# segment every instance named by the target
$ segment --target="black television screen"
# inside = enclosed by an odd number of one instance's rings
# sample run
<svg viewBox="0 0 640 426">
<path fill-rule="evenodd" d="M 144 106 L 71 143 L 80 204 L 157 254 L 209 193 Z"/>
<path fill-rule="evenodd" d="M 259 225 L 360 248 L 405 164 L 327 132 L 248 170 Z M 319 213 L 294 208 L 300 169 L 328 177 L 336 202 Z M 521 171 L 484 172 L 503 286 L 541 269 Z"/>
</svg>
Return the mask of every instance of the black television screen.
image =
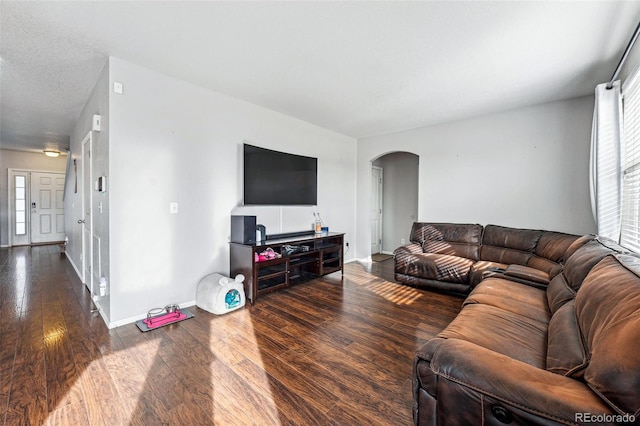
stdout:
<svg viewBox="0 0 640 426">
<path fill-rule="evenodd" d="M 317 205 L 317 158 L 302 156 L 281 152 L 244 144 L 244 205 Z"/>
</svg>

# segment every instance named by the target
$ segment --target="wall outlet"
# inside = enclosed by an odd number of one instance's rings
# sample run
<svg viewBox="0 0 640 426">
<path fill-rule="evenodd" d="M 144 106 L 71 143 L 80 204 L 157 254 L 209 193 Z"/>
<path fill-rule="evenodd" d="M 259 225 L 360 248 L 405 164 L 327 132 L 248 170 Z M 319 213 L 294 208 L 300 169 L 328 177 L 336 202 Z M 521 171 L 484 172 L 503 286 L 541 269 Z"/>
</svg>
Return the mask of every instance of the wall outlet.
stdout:
<svg viewBox="0 0 640 426">
<path fill-rule="evenodd" d="M 399 241 L 401 241 L 401 244 L 405 244 L 405 239 L 403 238 Z"/>
</svg>

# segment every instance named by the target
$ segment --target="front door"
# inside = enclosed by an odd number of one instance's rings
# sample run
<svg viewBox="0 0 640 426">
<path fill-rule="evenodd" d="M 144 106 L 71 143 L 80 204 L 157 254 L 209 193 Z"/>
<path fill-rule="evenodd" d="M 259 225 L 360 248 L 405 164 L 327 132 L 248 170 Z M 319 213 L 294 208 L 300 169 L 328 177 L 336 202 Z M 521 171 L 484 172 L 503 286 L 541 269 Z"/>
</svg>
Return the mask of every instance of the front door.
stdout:
<svg viewBox="0 0 640 426">
<path fill-rule="evenodd" d="M 64 222 L 64 208 L 63 201 L 65 174 L 59 173 L 31 172 L 30 204 L 31 216 L 31 243 L 47 243 L 64 241 L 65 237 Z"/>
</svg>

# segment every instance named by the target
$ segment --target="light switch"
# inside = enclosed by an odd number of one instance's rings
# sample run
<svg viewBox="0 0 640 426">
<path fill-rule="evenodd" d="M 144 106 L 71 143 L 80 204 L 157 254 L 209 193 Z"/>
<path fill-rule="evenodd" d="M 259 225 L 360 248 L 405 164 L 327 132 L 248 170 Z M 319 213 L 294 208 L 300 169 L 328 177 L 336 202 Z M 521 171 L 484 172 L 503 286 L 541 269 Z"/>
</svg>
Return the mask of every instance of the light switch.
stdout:
<svg viewBox="0 0 640 426">
<path fill-rule="evenodd" d="M 119 82 L 114 82 L 113 89 L 116 94 L 123 94 L 123 83 Z"/>
<path fill-rule="evenodd" d="M 170 213 L 173 214 L 177 214 L 178 212 L 178 203 L 176 202 L 171 202 L 170 205 Z"/>
<path fill-rule="evenodd" d="M 94 131 L 101 131 L 101 117 L 99 114 L 95 114 L 94 116 L 93 114 L 92 129 Z"/>
</svg>

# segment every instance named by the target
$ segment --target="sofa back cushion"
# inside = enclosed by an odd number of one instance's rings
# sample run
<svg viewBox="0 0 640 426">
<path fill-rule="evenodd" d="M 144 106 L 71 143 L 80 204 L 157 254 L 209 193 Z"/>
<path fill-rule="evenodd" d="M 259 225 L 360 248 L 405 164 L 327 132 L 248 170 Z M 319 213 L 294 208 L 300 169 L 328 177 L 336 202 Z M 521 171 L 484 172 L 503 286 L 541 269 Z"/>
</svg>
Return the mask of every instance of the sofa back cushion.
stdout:
<svg viewBox="0 0 640 426">
<path fill-rule="evenodd" d="M 575 301 L 575 310 L 578 324 L 582 333 L 590 361 L 584 372 L 584 381 L 615 410 L 621 413 L 640 413 L 640 399 L 638 395 L 640 388 L 640 352 L 637 347 L 640 342 L 640 258 L 632 255 L 608 255 L 589 272 L 577 293 Z"/>
<path fill-rule="evenodd" d="M 517 264 L 526 266 L 533 253 L 539 240 L 542 235 L 543 231 L 511 228 L 494 225 L 487 225 L 484 230 L 480 255 L 481 260 L 496 262 L 506 264 Z"/>
<path fill-rule="evenodd" d="M 551 278 L 557 275 L 563 269 L 560 263 L 564 260 L 565 252 L 571 246 L 580 236 L 556 232 L 543 232 L 526 266 L 547 272 Z"/>
<path fill-rule="evenodd" d="M 602 237 L 594 237 L 576 249 L 568 258 L 565 263 L 563 271 L 567 284 L 575 291 L 579 289 L 587 275 L 595 265 L 608 255 L 619 253 L 627 253 L 629 252 L 617 244 L 612 240 Z M 577 243 L 582 243 L 585 239 L 581 239 Z"/>
<path fill-rule="evenodd" d="M 592 234 L 588 234 L 580 237 L 573 242 L 567 249 L 564 255 L 563 263 L 565 262 L 581 247 L 597 238 L 597 236 Z"/>
<path fill-rule="evenodd" d="M 421 222 L 414 222 L 410 236 L 410 241 L 416 243 L 421 244 L 424 252 L 462 257 L 473 260 L 478 260 L 483 227 L 478 224 L 429 223 Z"/>
<path fill-rule="evenodd" d="M 547 363 L 546 369 L 555 373 L 576 378 L 581 377 L 587 364 L 587 355 L 578 325 L 574 307 L 576 301 L 572 299 L 568 302 L 560 307 L 553 315 L 549 323 L 548 334 Z"/>
<path fill-rule="evenodd" d="M 576 291 L 568 285 L 563 273 L 559 273 L 550 281 L 546 291 L 547 300 L 550 312 L 553 315 L 566 303 L 574 299 L 576 294 Z"/>
</svg>

